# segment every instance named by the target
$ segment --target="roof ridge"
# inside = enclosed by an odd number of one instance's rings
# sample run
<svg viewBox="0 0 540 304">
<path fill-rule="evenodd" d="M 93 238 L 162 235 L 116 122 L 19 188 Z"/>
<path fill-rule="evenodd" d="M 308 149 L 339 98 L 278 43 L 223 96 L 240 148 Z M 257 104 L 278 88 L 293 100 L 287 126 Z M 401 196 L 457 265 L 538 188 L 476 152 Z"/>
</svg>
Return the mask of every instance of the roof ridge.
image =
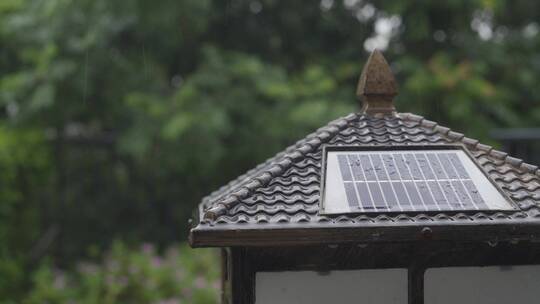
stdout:
<svg viewBox="0 0 540 304">
<path fill-rule="evenodd" d="M 498 159 L 520 171 L 525 171 L 525 173 L 529 173 L 534 175 L 540 177 L 540 169 L 538 166 L 527 163 L 521 159 L 509 156 L 506 152 L 495 149 L 488 145 L 482 144 L 477 140 L 472 138 L 466 137 L 461 133 L 453 131 L 450 128 L 440 125 L 436 122 L 428 120 L 422 116 L 410 113 L 398 113 L 398 115 L 401 119 L 419 123 L 422 127 L 430 128 L 442 135 L 452 140 L 459 141 L 469 148 L 476 149 L 484 152 L 490 156 Z"/>
<path fill-rule="evenodd" d="M 203 211 L 203 218 L 214 221 L 219 216 L 225 214 L 228 209 L 236 205 L 242 199 L 250 195 L 255 189 L 266 185 L 275 177 L 284 173 L 292 164 L 300 159 L 306 154 L 311 152 L 325 142 L 329 140 L 349 124 L 349 122 L 359 117 L 359 113 L 352 113 L 334 120 L 286 149 L 285 152 L 281 152 L 266 161 L 267 165 L 281 157 L 277 156 L 282 153 L 281 160 L 273 165 L 261 171 L 255 176 L 251 178 L 251 181 L 244 184 L 239 184 L 237 189 L 233 192 L 225 196 L 220 197 L 216 204 Z M 237 178 L 235 181 L 246 177 L 250 174 L 246 173 Z M 266 168 L 263 164 L 260 169 Z"/>
</svg>

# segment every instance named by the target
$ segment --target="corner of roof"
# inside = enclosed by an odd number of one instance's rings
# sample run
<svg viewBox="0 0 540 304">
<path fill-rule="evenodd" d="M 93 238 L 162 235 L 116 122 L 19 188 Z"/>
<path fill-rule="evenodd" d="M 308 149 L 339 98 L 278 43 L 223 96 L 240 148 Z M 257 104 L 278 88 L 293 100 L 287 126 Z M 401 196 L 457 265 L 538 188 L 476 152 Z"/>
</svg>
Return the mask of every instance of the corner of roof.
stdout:
<svg viewBox="0 0 540 304">
<path fill-rule="evenodd" d="M 215 203 L 210 206 L 202 212 L 201 220 L 215 221 L 220 216 L 226 214 L 227 211 L 243 199 L 247 198 L 251 194 L 260 187 L 266 186 L 273 178 L 281 175 L 294 163 L 299 161 L 308 153 L 313 151 L 329 140 L 347 126 L 352 121 L 358 118 L 360 114 L 356 113 L 352 113 L 348 115 L 337 119 L 329 123 L 285 150 L 281 157 L 268 159 L 270 162 L 259 171 L 250 176 L 243 175 L 239 178 L 228 185 L 233 184 L 240 179 L 249 179 L 250 181 L 238 184 L 238 187 L 231 186 L 230 191 L 217 196 Z"/>
</svg>

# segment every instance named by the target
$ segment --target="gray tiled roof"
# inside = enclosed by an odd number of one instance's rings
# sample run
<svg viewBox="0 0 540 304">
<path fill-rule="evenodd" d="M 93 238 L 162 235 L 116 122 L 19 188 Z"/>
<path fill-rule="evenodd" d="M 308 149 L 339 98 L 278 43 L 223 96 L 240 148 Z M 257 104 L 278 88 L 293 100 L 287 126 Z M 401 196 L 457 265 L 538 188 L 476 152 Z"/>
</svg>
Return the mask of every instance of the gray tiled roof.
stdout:
<svg viewBox="0 0 540 304">
<path fill-rule="evenodd" d="M 450 225 L 464 223 L 491 224 L 509 222 L 540 222 L 540 169 L 492 148 L 417 115 L 405 113 L 400 113 L 395 115 L 378 118 L 361 114 L 352 114 L 334 121 L 250 171 L 203 199 L 198 211 L 200 219 L 192 231 L 210 229 L 214 231 L 225 229 L 266 229 L 270 227 L 284 228 L 289 227 L 358 227 L 374 225 L 423 225 L 427 223 L 442 223 Z M 319 209 L 322 151 L 323 145 L 370 146 L 420 145 L 440 145 L 442 144 L 463 145 L 474 157 L 476 161 L 514 202 L 520 210 L 509 212 L 416 213 L 390 214 L 355 214 L 335 216 L 319 215 Z"/>
</svg>

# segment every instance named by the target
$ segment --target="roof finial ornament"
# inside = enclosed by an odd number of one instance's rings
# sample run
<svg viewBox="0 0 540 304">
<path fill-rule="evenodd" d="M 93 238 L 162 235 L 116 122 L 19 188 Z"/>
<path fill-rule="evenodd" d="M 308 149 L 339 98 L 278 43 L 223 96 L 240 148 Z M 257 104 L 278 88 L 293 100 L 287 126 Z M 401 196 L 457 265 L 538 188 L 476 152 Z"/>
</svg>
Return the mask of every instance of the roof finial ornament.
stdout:
<svg viewBox="0 0 540 304">
<path fill-rule="evenodd" d="M 363 104 L 361 112 L 370 115 L 378 117 L 391 115 L 395 115 L 396 111 L 393 102 L 393 98 L 398 94 L 397 85 L 393 74 L 387 62 L 379 50 L 374 50 L 369 57 L 364 67 L 358 83 L 357 92 L 357 96 L 361 99 Z"/>
</svg>

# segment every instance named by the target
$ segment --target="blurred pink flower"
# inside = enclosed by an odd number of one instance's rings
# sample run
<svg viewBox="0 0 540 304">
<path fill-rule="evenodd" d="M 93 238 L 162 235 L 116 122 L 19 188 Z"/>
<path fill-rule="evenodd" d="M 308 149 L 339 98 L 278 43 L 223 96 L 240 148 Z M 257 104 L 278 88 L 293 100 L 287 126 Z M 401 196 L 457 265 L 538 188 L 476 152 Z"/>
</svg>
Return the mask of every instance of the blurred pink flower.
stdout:
<svg viewBox="0 0 540 304">
<path fill-rule="evenodd" d="M 162 259 L 160 257 L 156 256 L 151 259 L 151 264 L 152 266 L 158 268 L 156 267 L 160 267 L 162 263 Z"/>
<path fill-rule="evenodd" d="M 152 244 L 148 243 L 143 243 L 142 248 L 143 253 L 148 254 L 152 254 L 154 251 L 154 246 Z"/>
<path fill-rule="evenodd" d="M 199 289 L 207 288 L 208 286 L 206 279 L 203 277 L 199 276 L 195 279 L 194 284 L 194 286 Z"/>
</svg>

